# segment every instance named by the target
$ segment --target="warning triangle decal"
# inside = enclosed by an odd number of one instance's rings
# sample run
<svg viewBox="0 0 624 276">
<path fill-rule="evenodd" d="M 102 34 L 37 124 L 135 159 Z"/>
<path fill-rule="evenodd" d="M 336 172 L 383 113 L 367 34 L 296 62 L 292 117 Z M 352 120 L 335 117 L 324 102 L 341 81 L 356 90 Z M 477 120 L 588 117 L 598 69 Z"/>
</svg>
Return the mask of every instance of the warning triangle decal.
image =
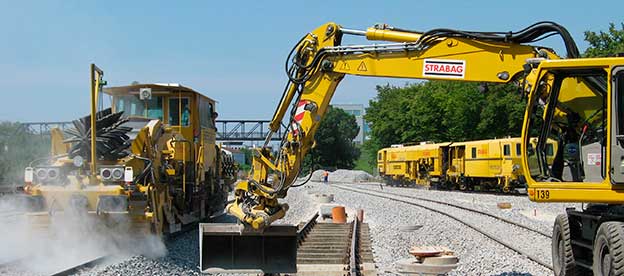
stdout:
<svg viewBox="0 0 624 276">
<path fill-rule="evenodd" d="M 367 68 L 363 60 L 358 67 L 357 70 L 360 71 L 367 71 Z"/>
</svg>

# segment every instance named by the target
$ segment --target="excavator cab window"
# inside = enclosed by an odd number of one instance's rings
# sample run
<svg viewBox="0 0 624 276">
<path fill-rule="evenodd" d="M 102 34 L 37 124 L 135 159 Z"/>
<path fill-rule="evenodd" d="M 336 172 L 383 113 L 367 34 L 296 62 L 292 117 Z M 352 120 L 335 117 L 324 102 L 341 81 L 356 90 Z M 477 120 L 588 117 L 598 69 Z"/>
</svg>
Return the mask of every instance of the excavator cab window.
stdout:
<svg viewBox="0 0 624 276">
<path fill-rule="evenodd" d="M 539 182 L 600 182 L 604 179 L 605 165 L 602 159 L 606 148 L 606 71 L 600 67 L 595 69 L 561 70 L 553 70 L 543 75 L 536 90 L 538 97 L 534 100 L 529 125 L 529 138 L 527 151 L 528 161 L 531 176 Z"/>
</svg>

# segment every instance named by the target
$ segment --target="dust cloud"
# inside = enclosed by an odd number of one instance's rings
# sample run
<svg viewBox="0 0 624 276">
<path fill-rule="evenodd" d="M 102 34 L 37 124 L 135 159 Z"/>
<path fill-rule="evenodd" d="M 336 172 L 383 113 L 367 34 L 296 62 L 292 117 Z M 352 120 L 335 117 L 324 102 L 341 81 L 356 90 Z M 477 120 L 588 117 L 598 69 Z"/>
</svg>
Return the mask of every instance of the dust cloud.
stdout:
<svg viewBox="0 0 624 276">
<path fill-rule="evenodd" d="M 34 213 L 23 213 L 26 207 L 18 195 L 0 196 L 0 263 L 7 263 L 26 258 L 28 261 L 16 263 L 20 270 L 28 271 L 34 274 L 46 274 L 58 272 L 104 255 L 110 255 L 122 258 L 126 256 L 141 255 L 152 258 L 163 257 L 167 252 L 165 245 L 160 237 L 142 232 L 138 232 L 132 228 L 129 220 L 126 216 L 112 217 L 104 220 L 84 211 L 67 210 L 63 212 L 37 213 L 42 215 L 37 217 Z M 50 223 L 44 223 L 47 217 Z M 43 218 L 44 224 L 40 223 Z"/>
</svg>

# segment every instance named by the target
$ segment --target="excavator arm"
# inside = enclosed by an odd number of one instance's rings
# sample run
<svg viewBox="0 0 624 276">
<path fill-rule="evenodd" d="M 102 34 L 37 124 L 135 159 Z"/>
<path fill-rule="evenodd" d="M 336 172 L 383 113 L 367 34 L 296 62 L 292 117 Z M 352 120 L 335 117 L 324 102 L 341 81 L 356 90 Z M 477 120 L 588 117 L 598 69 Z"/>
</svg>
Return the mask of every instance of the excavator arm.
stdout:
<svg viewBox="0 0 624 276">
<path fill-rule="evenodd" d="M 529 93 L 536 82 L 536 67 L 540 60 L 560 59 L 554 51 L 548 48 L 532 46 L 528 44 L 558 33 L 563 38 L 568 57 L 578 57 L 578 50 L 570 35 L 563 27 L 551 22 L 539 22 L 518 32 L 492 33 L 459 31 L 447 29 L 436 29 L 424 33 L 394 28 L 384 25 L 377 25 L 365 31 L 346 29 L 335 23 L 328 23 L 305 35 L 292 50 L 288 57 L 285 67 L 289 79 L 278 107 L 270 124 L 271 131 L 267 137 L 264 146 L 254 151 L 252 168 L 249 179 L 239 182 L 235 189 L 235 201 L 225 208 L 252 230 L 261 230 L 285 215 L 289 205 L 279 203 L 277 199 L 284 197 L 299 175 L 304 157 L 315 144 L 314 136 L 338 85 L 345 75 L 404 78 L 434 80 L 448 80 L 493 83 L 516 83 L 524 93 Z M 287 130 L 282 138 L 277 154 L 273 155 L 267 144 L 277 131 L 288 114 Z M 384 41 L 384 44 L 374 44 L 342 46 L 341 42 L 347 36 L 362 36 L 371 41 Z M 266 180 L 273 177 L 272 183 Z"/>
</svg>

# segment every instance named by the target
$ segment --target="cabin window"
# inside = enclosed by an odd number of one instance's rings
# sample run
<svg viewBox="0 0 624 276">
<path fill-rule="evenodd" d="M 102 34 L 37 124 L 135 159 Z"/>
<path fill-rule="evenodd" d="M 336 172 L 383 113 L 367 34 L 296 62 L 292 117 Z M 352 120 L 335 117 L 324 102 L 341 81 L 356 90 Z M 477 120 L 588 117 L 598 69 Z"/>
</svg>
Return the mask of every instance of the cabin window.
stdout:
<svg viewBox="0 0 624 276">
<path fill-rule="evenodd" d="M 509 156 L 511 155 L 510 150 L 510 145 L 507 144 L 503 146 L 503 152 L 504 156 Z"/>
<path fill-rule="evenodd" d="M 123 111 L 125 116 L 135 116 L 161 120 L 163 119 L 163 100 L 161 96 L 154 96 L 148 100 L 140 100 L 138 95 L 125 95 L 123 96 L 117 96 L 114 101 L 115 103 L 115 110 L 118 112 Z"/>
<path fill-rule="evenodd" d="M 378 153 L 378 160 L 382 160 L 382 153 Z"/>
<path fill-rule="evenodd" d="M 520 143 L 516 143 L 516 156 L 521 156 L 521 145 Z"/>
<path fill-rule="evenodd" d="M 189 102 L 189 98 L 169 98 L 169 124 L 173 126 L 189 126 L 191 118 L 191 111 Z"/>
<path fill-rule="evenodd" d="M 477 151 L 475 147 L 474 147 L 472 148 L 471 149 L 471 158 L 476 158 L 477 156 Z"/>
<path fill-rule="evenodd" d="M 608 86 L 606 73 L 604 68 L 583 68 L 572 70 L 552 70 L 544 73 L 533 94 L 529 112 L 529 124 L 524 142 L 527 149 L 527 161 L 530 176 L 539 182 L 602 182 L 606 171 L 605 165 L 600 156 L 606 149 L 607 104 Z"/>
<path fill-rule="evenodd" d="M 546 147 L 546 155 L 549 156 L 553 156 L 554 154 L 554 148 L 552 143 L 548 143 Z"/>
<path fill-rule="evenodd" d="M 200 99 L 200 108 L 199 112 L 200 118 L 200 123 L 203 128 L 215 128 L 213 114 L 213 105 L 208 101 L 204 99 Z"/>
</svg>

